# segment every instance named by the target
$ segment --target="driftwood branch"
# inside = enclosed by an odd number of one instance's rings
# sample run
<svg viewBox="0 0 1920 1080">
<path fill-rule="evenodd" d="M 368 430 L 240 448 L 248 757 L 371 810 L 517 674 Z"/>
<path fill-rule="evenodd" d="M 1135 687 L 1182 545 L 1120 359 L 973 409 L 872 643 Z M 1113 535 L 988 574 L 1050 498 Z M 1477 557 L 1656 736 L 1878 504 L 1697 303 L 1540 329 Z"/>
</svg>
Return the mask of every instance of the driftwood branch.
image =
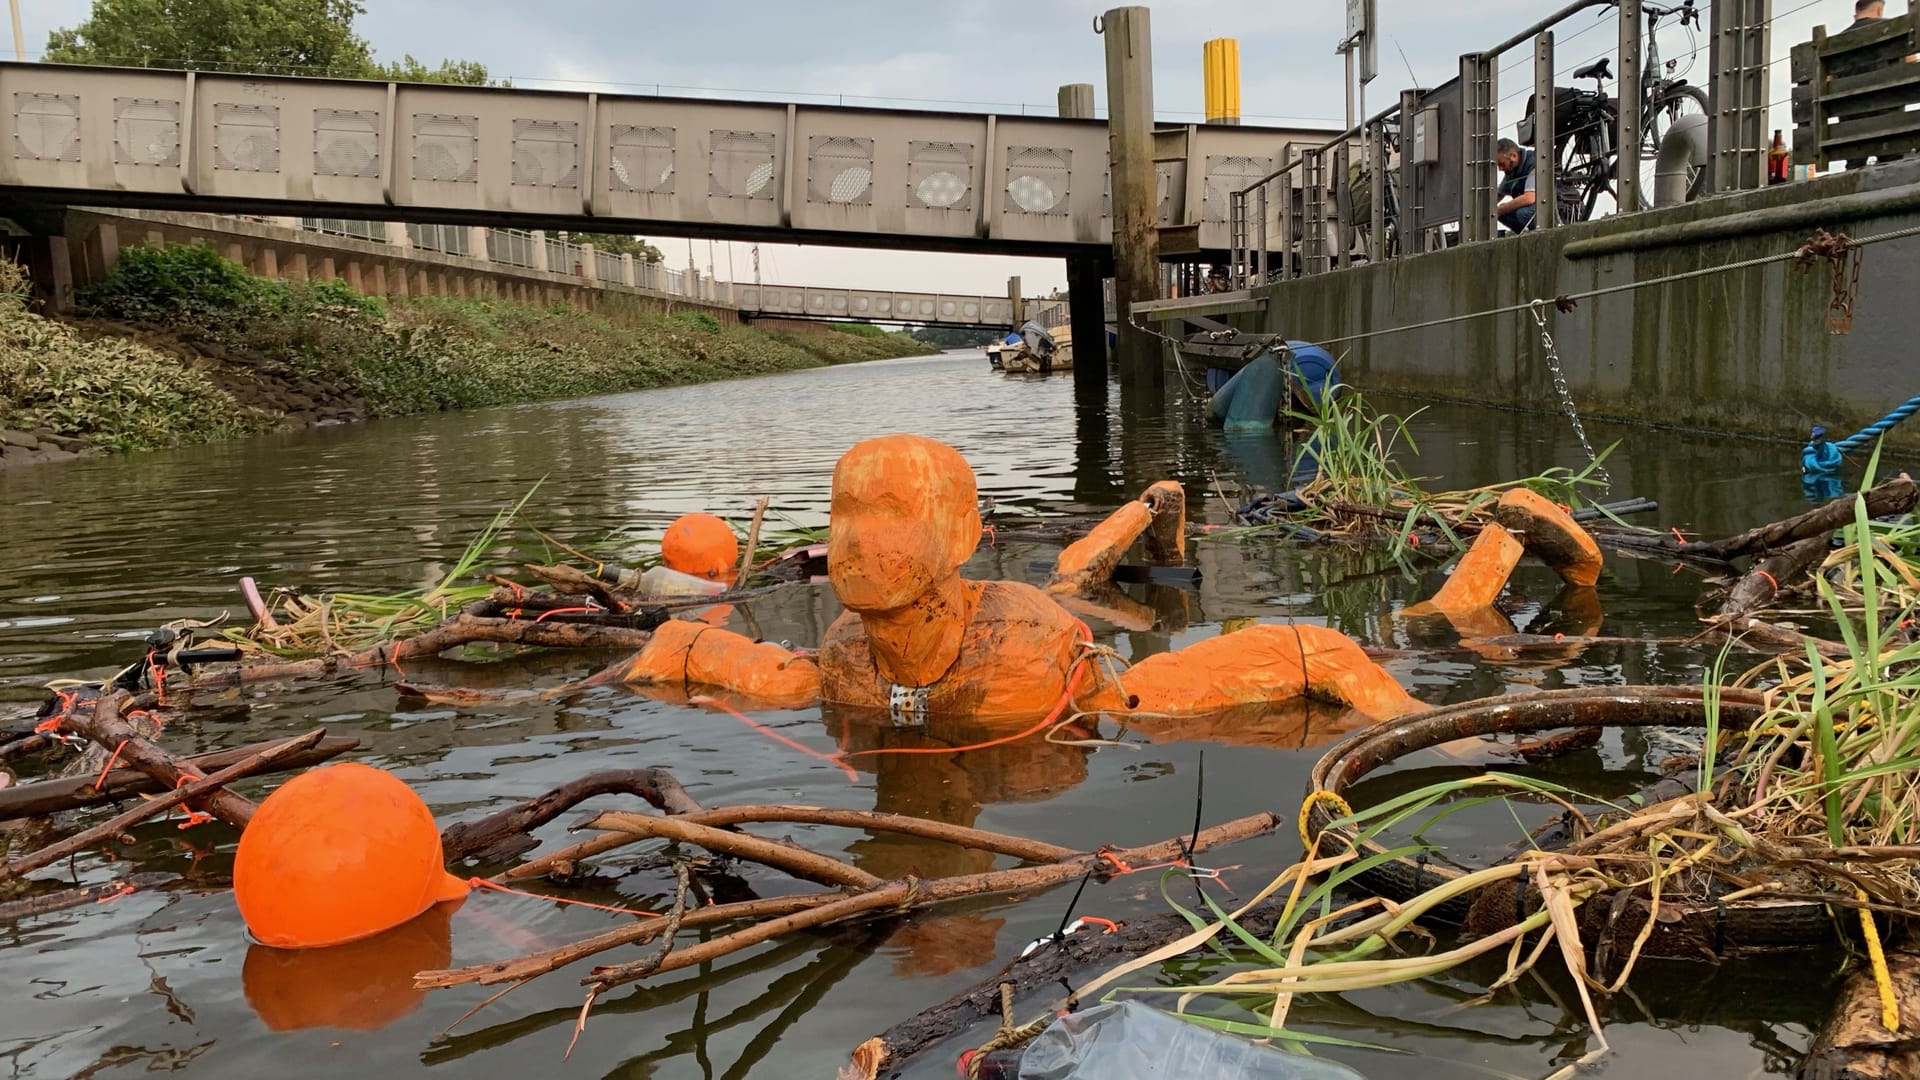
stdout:
<svg viewBox="0 0 1920 1080">
<path fill-rule="evenodd" d="M 152 799 L 108 821 L 73 835 L 0 867 L 0 881 L 16 878 L 46 866 L 97 843 L 117 837 L 134 824 L 163 813 L 182 803 L 199 798 L 295 753 L 316 747 L 326 735 L 326 728 L 317 728 L 305 734 L 278 743 L 211 774 Z"/>
<path fill-rule="evenodd" d="M 125 767 L 113 769 L 97 789 L 92 775 L 43 780 L 0 791 L 0 821 L 60 812 L 168 789 L 143 771 Z M 327 736 L 313 746 L 272 762 L 258 771 L 265 773 L 283 772 L 320 764 L 360 745 L 356 738 L 344 736 Z M 182 759 L 181 765 L 203 772 L 220 770 L 276 744 L 269 741 Z"/>
<path fill-rule="evenodd" d="M 947 842 L 1032 862 L 1054 862 L 1077 854 L 1073 849 L 1014 836 L 903 815 L 872 811 L 848 810 L 804 806 L 750 805 L 684 813 L 685 821 L 722 829 L 756 823 L 813 824 L 902 834 Z M 640 842 L 648 837 L 633 832 L 609 832 L 516 866 L 496 876 L 498 881 L 525 880 L 555 873 L 571 874 L 582 860 Z M 583 828 L 600 827 L 596 820 Z"/>
<path fill-rule="evenodd" d="M 239 685 L 264 680 L 321 677 L 357 670 L 365 670 L 440 653 L 469 644 L 488 643 L 557 648 L 591 648 L 637 650 L 650 641 L 650 632 L 625 628 L 570 623 L 481 618 L 463 613 L 427 632 L 343 656 L 284 663 L 242 665 L 237 668 L 213 672 L 195 672 L 189 685 L 199 688 Z"/>
<path fill-rule="evenodd" d="M 63 725 L 112 752 L 168 790 L 204 778 L 205 774 L 196 766 L 178 760 L 144 737 L 121 716 L 121 707 L 132 696 L 119 690 L 101 697 L 91 710 L 79 710 L 66 715 Z M 243 829 L 256 809 L 255 804 L 229 791 L 214 787 L 189 803 L 232 825 Z"/>
<path fill-rule="evenodd" d="M 1188 851 L 1188 837 L 1182 836 L 1139 848 L 1098 852 L 1082 852 L 1042 865 L 915 882 L 905 906 L 913 908 L 988 895 L 1045 888 L 1072 881 L 1091 871 L 1101 873 L 1112 865 L 1109 858 L 1131 865 L 1170 861 Z M 537 976 L 616 947 L 647 942 L 665 930 L 665 918 L 651 917 L 558 949 L 508 960 L 462 968 L 418 973 L 415 986 L 424 990 L 472 983 L 491 984 Z M 907 884 L 895 882 L 849 897 L 843 892 L 814 893 L 699 908 L 688 913 L 681 926 L 688 929 L 745 919 L 770 919 L 784 927 L 778 933 L 797 928 L 782 920 L 885 890 L 906 890 Z M 1285 823 L 1277 814 L 1258 813 L 1203 830 L 1193 839 L 1193 853 L 1263 834 Z M 741 932 L 702 945 L 699 962 L 764 939 L 763 935 L 741 938 Z M 825 919 L 805 922 L 806 926 L 818 925 L 897 903 L 890 898 L 850 912 L 845 908 Z M 723 942 L 732 943 L 722 952 L 707 950 Z M 679 958 L 693 953 L 689 950 L 673 955 Z"/>
<path fill-rule="evenodd" d="M 538 845 L 529 833 L 586 799 L 609 794 L 634 794 L 668 814 L 698 813 L 702 808 L 667 770 L 658 768 L 599 770 L 540 796 L 471 822 L 456 824 L 445 830 L 441 840 L 448 863 L 473 856 L 485 861 L 496 861 L 516 856 Z"/>
<path fill-rule="evenodd" d="M 881 880 L 842 861 L 798 847 L 778 843 L 749 835 L 692 823 L 682 818 L 614 812 L 607 812 L 595 819 L 596 827 L 630 833 L 643 837 L 668 839 L 696 844 L 714 853 L 734 856 L 782 870 L 796 877 L 826 885 L 868 890 L 881 885 Z"/>
<path fill-rule="evenodd" d="M 868 891 L 841 898 L 814 908 L 756 924 L 749 928 L 672 953 L 659 960 L 652 957 L 629 964 L 594 969 L 582 982 L 596 993 L 655 974 L 662 974 L 715 960 L 740 950 L 796 931 L 864 915 L 887 908 L 904 908 L 910 904 L 916 890 L 910 882 L 893 882 Z"/>
<path fill-rule="evenodd" d="M 1781 548 L 1799 541 L 1831 532 L 1854 521 L 1856 495 L 1847 495 L 1795 517 L 1772 523 L 1718 541 L 1675 544 L 1675 550 L 1681 554 L 1703 554 L 1709 557 L 1727 560 Z M 1858 494 L 1865 499 L 1868 517 L 1879 517 L 1911 511 L 1920 501 L 1920 486 L 1903 474 Z"/>
<path fill-rule="evenodd" d="M 0 922 L 11 922 L 80 906 L 107 902 L 143 889 L 154 888 L 181 880 L 176 874 L 150 872 L 131 874 L 98 884 L 31 895 L 0 904 Z"/>
<path fill-rule="evenodd" d="M 1818 565 L 1829 550 L 1832 531 L 1827 531 L 1796 542 L 1784 549 L 1757 561 L 1749 571 L 1739 579 L 1729 591 L 1719 613 L 1723 617 L 1743 616 L 1768 607 L 1780 591 L 1806 577 L 1813 567 Z"/>
<path fill-rule="evenodd" d="M 1888 970 L 1898 1007 L 1900 1032 L 1890 1032 L 1883 1026 L 1881 1002 L 1873 971 L 1869 965 L 1858 966 L 1845 980 L 1828 1019 L 1796 1074 L 1799 1080 L 1900 1080 L 1915 1075 L 1914 1062 L 1919 1053 L 1914 1032 L 1920 1029 L 1920 955 L 1895 949 L 1887 954 Z"/>
</svg>

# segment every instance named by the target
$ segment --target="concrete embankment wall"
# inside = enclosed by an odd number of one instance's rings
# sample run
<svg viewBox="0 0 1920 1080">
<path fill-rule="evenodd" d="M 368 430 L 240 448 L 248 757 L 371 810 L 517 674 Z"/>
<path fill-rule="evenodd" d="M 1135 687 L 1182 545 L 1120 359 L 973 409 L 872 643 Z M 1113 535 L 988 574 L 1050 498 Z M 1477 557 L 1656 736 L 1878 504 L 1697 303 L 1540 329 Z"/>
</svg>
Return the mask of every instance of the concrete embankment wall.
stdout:
<svg viewBox="0 0 1920 1080">
<path fill-rule="evenodd" d="M 1854 295 L 1851 333 L 1830 334 L 1826 315 L 1835 295 L 1833 267 L 1824 260 L 1805 270 L 1786 262 L 1715 273 L 1582 300 L 1571 313 L 1546 312 L 1572 394 L 1582 413 L 1802 439 L 1816 421 L 1842 435 L 1873 421 L 1920 389 L 1920 236 L 1867 246 Z M 1818 229 L 1857 238 L 1920 225 L 1920 162 L 1903 162 L 1633 216 L 1617 217 L 1270 285 L 1263 329 L 1317 342 L 1732 264 L 1796 249 Z M 1343 379 L 1361 389 L 1397 391 L 1541 411 L 1559 408 L 1535 321 L 1523 311 L 1330 345 L 1344 360 Z M 1920 443 L 1920 423 L 1899 430 L 1903 443 Z"/>
<path fill-rule="evenodd" d="M 529 269 L 507 264 L 212 214 L 167 211 L 73 210 L 66 212 L 64 236 L 36 238 L 24 243 L 28 264 L 55 310 L 67 310 L 73 289 L 103 279 L 125 246 L 189 243 L 207 245 L 262 277 L 321 281 L 340 280 L 363 294 L 389 297 L 438 296 L 503 299 L 583 310 L 705 311 L 727 325 L 740 322 L 736 309 L 615 282 L 594 282 L 575 275 Z"/>
</svg>

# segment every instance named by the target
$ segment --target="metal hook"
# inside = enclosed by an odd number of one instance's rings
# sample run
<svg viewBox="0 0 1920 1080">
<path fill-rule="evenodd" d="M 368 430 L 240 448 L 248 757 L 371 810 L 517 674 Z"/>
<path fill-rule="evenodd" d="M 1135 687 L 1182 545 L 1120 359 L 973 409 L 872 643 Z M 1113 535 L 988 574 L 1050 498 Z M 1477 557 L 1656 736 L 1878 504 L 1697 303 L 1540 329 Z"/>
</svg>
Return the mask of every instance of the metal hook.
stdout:
<svg viewBox="0 0 1920 1080">
<path fill-rule="evenodd" d="M 1095 15 L 1092 19 L 1092 23 L 1093 29 L 1096 34 L 1104 34 L 1104 15 Z"/>
</svg>

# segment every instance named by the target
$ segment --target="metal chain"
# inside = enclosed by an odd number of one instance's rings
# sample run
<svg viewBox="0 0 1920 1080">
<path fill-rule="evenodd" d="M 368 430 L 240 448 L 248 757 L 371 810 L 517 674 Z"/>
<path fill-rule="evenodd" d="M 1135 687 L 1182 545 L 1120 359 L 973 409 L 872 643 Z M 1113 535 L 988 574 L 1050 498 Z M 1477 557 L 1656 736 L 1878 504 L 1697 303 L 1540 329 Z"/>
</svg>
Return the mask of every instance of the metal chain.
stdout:
<svg viewBox="0 0 1920 1080">
<path fill-rule="evenodd" d="M 1611 478 L 1604 466 L 1600 465 L 1577 410 L 1564 374 L 1555 343 L 1549 331 L 1544 315 L 1546 300 L 1533 300 L 1529 308 L 1538 329 L 1546 360 L 1559 401 L 1580 444 L 1602 485 L 1602 494 L 1610 490 Z"/>
</svg>

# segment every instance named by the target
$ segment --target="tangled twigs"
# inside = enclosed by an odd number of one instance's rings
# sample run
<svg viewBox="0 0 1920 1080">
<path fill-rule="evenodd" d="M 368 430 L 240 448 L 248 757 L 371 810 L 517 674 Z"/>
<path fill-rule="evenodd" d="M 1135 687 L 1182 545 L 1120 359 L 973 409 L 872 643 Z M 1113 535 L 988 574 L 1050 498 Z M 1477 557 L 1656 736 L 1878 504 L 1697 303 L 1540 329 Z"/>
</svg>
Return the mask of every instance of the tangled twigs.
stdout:
<svg viewBox="0 0 1920 1080">
<path fill-rule="evenodd" d="M 1284 822 L 1279 816 L 1263 812 L 1203 830 L 1191 841 L 1184 835 L 1144 847 L 1100 853 L 1082 851 L 1048 864 L 916 882 L 906 907 L 917 908 L 960 899 L 1052 887 L 1119 863 L 1138 865 L 1158 863 L 1269 832 Z M 850 897 L 840 892 L 815 893 L 699 908 L 687 913 L 682 922 L 682 930 L 751 918 L 771 920 L 756 925 L 752 937 L 743 931 L 674 954 L 661 970 L 677 969 L 686 956 L 699 963 L 795 929 L 819 925 L 889 906 L 906 895 L 907 882 L 894 882 Z M 490 984 L 513 981 L 549 972 L 584 958 L 622 945 L 648 942 L 666 929 L 665 917 L 644 919 L 557 950 L 466 968 L 417 973 L 415 987 L 429 989 L 473 983 Z M 864 905 L 845 906 L 843 902 L 867 899 Z M 824 919 L 817 916 L 826 908 L 834 909 Z"/>
<path fill-rule="evenodd" d="M 327 733 L 323 726 L 297 737 L 283 741 L 225 768 L 152 799 L 108 821 L 45 847 L 0 868 L 0 881 L 16 878 L 48 865 L 97 843 L 117 837 L 134 824 L 165 812 L 178 805 L 203 796 L 290 755 L 316 746 Z"/>
<path fill-rule="evenodd" d="M 875 889 L 842 898 L 815 908 L 759 923 L 746 929 L 672 953 L 662 958 L 651 957 L 625 965 L 595 968 L 583 982 L 596 994 L 643 978 L 713 961 L 732 953 L 793 932 L 891 908 L 906 909 L 915 905 L 916 882 L 891 882 Z"/>
<path fill-rule="evenodd" d="M 114 768 L 96 789 L 97 774 L 36 781 L 0 791 L 0 820 L 55 813 L 167 789 L 165 784 L 133 768 Z M 275 760 L 257 771 L 264 773 L 282 772 L 320 764 L 359 746 L 358 739 L 346 736 L 327 736 L 314 746 Z M 183 766 L 204 772 L 217 771 L 275 744 L 266 742 L 180 759 Z"/>
<path fill-rule="evenodd" d="M 668 814 L 698 813 L 702 808 L 667 770 L 659 768 L 602 770 L 570 782 L 543 795 L 476 820 L 451 826 L 441 835 L 444 853 L 448 863 L 475 856 L 483 861 L 497 861 L 513 857 L 538 845 L 529 833 L 586 799 L 608 794 L 631 794 L 639 797 Z"/>
<path fill-rule="evenodd" d="M 462 613 L 424 634 L 389 642 L 350 655 L 284 663 L 245 665 L 225 671 L 194 674 L 191 685 L 197 688 L 228 686 L 270 679 L 322 677 L 354 670 L 370 669 L 421 657 L 436 655 L 468 644 L 487 643 L 560 648 L 593 648 L 637 650 L 650 641 L 650 632 L 619 627 L 482 618 Z"/>
<path fill-rule="evenodd" d="M 170 789 L 205 778 L 197 767 L 182 763 L 142 736 L 122 718 L 121 709 L 132 697 L 124 691 L 116 691 L 100 698 L 91 711 L 81 710 L 68 714 L 63 723 L 73 731 L 110 750 L 117 750 L 120 759 Z M 254 803 L 231 792 L 215 787 L 195 798 L 205 811 L 236 827 L 244 828 L 256 808 Z"/>
</svg>

